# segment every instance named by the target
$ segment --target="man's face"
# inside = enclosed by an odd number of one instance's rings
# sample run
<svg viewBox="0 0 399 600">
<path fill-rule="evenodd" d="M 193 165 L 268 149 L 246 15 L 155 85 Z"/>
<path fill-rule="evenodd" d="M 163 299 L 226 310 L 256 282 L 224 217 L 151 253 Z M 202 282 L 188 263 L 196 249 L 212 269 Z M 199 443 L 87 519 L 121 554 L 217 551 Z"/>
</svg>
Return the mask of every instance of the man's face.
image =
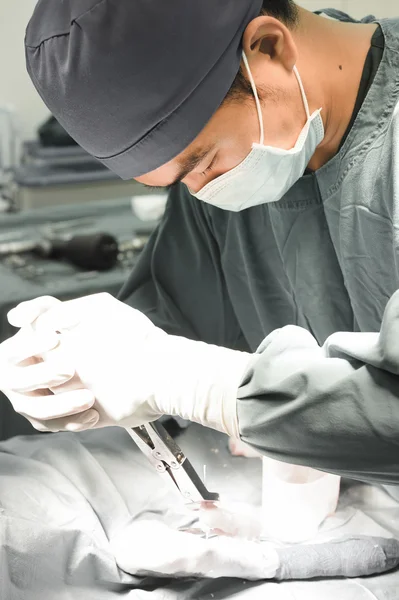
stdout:
<svg viewBox="0 0 399 600">
<path fill-rule="evenodd" d="M 212 180 L 232 169 L 245 159 L 251 149 L 253 142 L 258 143 L 260 136 L 259 120 L 253 95 L 244 96 L 240 98 L 224 102 L 194 141 L 178 156 L 159 168 L 135 179 L 140 182 L 150 186 L 162 187 L 169 186 L 181 180 L 195 193 Z M 293 147 L 306 121 L 306 116 L 297 80 L 292 70 L 277 60 L 272 60 L 269 54 L 259 52 L 249 63 L 261 102 L 265 134 L 264 144 L 288 150 Z M 247 75 L 244 67 L 243 73 Z"/>
</svg>

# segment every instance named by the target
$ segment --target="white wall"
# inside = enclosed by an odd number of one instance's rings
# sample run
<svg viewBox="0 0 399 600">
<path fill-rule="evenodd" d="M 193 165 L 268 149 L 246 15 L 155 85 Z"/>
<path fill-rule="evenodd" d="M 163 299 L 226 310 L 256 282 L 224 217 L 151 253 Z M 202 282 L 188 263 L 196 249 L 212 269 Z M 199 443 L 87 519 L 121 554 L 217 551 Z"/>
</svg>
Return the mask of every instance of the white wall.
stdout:
<svg viewBox="0 0 399 600">
<path fill-rule="evenodd" d="M 365 16 L 368 14 L 373 14 L 377 17 L 392 17 L 399 16 L 399 0 L 296 0 L 298 4 L 310 10 L 315 10 L 326 7 L 339 9 L 347 13 L 356 18 L 360 18 Z"/>
<path fill-rule="evenodd" d="M 0 0 L 0 105 L 11 104 L 17 111 L 20 123 L 21 132 L 24 138 L 32 137 L 38 124 L 44 120 L 48 114 L 47 110 L 30 81 L 25 69 L 24 46 L 24 32 L 37 0 Z"/>
<path fill-rule="evenodd" d="M 38 124 L 44 120 L 48 114 L 46 109 L 30 81 L 25 69 L 24 48 L 23 40 L 25 28 L 37 0 L 0 0 L 0 105 L 7 104 L 13 105 L 18 112 L 23 138 L 33 137 Z M 298 0 L 299 3 L 309 9 L 314 10 L 326 6 L 340 8 L 356 17 L 360 17 L 372 12 L 380 17 L 391 16 L 399 16 L 399 0 Z"/>
</svg>

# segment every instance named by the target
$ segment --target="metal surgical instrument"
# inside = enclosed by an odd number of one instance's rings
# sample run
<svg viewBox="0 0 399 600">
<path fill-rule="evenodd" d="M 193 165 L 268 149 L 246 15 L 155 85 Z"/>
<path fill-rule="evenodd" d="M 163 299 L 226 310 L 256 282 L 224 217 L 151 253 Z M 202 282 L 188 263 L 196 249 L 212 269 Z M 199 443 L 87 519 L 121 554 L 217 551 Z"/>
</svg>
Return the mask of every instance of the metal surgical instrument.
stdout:
<svg viewBox="0 0 399 600">
<path fill-rule="evenodd" d="M 181 449 L 161 424 L 154 422 L 134 428 L 128 428 L 127 431 L 143 453 L 145 454 L 158 473 L 165 479 L 172 482 L 184 499 L 197 503 L 208 502 L 217 502 L 220 494 L 209 492 L 192 465 L 186 457 Z"/>
</svg>

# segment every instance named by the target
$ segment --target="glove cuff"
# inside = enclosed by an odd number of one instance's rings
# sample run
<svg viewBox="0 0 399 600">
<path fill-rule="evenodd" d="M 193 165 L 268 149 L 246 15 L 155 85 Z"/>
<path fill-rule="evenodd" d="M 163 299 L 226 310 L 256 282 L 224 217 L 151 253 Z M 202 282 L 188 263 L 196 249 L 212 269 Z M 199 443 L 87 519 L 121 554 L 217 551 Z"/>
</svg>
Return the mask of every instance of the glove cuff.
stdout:
<svg viewBox="0 0 399 600">
<path fill-rule="evenodd" d="M 237 351 L 173 336 L 168 336 L 165 351 L 169 356 L 168 365 L 173 362 L 174 366 L 165 377 L 168 381 L 169 385 L 164 386 L 154 397 L 157 409 L 164 414 L 169 414 L 193 421 L 225 433 L 230 436 L 239 437 L 237 413 L 237 399 L 238 389 L 243 379 L 252 354 Z"/>
</svg>

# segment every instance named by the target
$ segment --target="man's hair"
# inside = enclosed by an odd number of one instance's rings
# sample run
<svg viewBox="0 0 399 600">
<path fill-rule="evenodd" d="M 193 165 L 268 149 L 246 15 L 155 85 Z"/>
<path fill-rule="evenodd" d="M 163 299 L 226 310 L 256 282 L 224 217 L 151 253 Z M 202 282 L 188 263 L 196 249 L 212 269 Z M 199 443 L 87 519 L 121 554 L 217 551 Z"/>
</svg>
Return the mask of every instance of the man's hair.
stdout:
<svg viewBox="0 0 399 600">
<path fill-rule="evenodd" d="M 280 20 L 288 27 L 294 28 L 298 21 L 298 8 L 294 1 L 295 0 L 263 0 L 263 4 L 260 16 L 264 15 L 273 17 Z M 232 85 L 225 98 L 224 102 L 240 100 L 245 97 L 253 94 L 251 84 L 240 68 L 234 80 Z"/>
<path fill-rule="evenodd" d="M 262 9 L 260 15 L 266 15 L 271 16 L 280 20 L 284 23 L 289 27 L 295 26 L 297 22 L 298 18 L 298 8 L 294 1 L 295 0 L 263 0 L 263 4 Z"/>
</svg>

